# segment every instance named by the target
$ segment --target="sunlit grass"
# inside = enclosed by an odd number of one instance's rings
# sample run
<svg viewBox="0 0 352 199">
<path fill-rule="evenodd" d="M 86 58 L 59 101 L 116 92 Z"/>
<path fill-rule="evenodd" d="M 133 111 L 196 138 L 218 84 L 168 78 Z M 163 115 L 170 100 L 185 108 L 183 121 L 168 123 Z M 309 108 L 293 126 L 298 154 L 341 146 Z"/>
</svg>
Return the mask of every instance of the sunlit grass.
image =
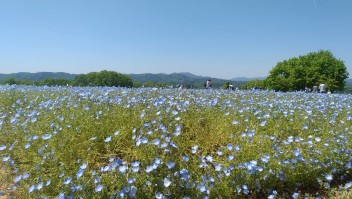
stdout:
<svg viewBox="0 0 352 199">
<path fill-rule="evenodd" d="M 250 197 L 261 198 L 283 198 L 326 195 L 337 193 L 348 194 L 351 184 L 351 128 L 352 120 L 350 95 L 327 95 L 300 93 L 278 93 L 263 91 L 240 91 L 232 92 L 216 90 L 138 89 L 111 88 L 35 87 L 3 86 L 0 90 L 0 156 L 2 163 L 10 175 L 6 184 L 0 191 L 17 197 L 50 198 L 54 197 L 63 198 L 69 196 L 88 198 L 124 197 L 129 198 L 161 198 L 165 197 L 178 198 L 213 197 L 234 198 Z"/>
</svg>

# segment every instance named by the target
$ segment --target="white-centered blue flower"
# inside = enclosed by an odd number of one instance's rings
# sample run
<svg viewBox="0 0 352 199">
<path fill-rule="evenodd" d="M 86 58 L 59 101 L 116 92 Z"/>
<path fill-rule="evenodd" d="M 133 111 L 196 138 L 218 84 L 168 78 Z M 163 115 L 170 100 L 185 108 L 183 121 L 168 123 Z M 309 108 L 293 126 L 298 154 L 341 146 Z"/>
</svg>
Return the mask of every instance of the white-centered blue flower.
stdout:
<svg viewBox="0 0 352 199">
<path fill-rule="evenodd" d="M 78 179 L 83 176 L 85 170 L 83 169 L 79 169 L 79 170 L 76 174 L 76 178 Z"/>
<path fill-rule="evenodd" d="M 112 136 L 108 136 L 108 137 L 104 139 L 105 144 L 106 143 L 111 141 L 112 140 Z"/>
<path fill-rule="evenodd" d="M 51 138 L 53 136 L 50 134 L 46 134 L 43 136 L 42 137 L 43 140 L 47 140 Z"/>
<path fill-rule="evenodd" d="M 127 169 L 127 166 L 125 165 L 121 165 L 118 169 L 120 173 L 125 173 Z"/>
<path fill-rule="evenodd" d="M 67 185 L 71 183 L 72 179 L 71 177 L 67 177 L 67 179 L 66 177 L 63 183 L 65 185 Z"/>
<path fill-rule="evenodd" d="M 34 191 L 35 189 L 36 191 L 36 185 L 33 184 L 29 187 L 28 192 L 30 193 Z"/>
<path fill-rule="evenodd" d="M 103 189 L 103 185 L 100 184 L 95 187 L 95 192 L 101 192 Z"/>
<path fill-rule="evenodd" d="M 1 145 L 0 147 L 0 151 L 2 151 L 6 149 L 8 147 L 5 145 Z"/>
<path fill-rule="evenodd" d="M 167 187 L 169 187 L 170 186 L 172 182 L 167 178 L 165 177 L 163 181 L 164 182 L 164 186 Z"/>
</svg>

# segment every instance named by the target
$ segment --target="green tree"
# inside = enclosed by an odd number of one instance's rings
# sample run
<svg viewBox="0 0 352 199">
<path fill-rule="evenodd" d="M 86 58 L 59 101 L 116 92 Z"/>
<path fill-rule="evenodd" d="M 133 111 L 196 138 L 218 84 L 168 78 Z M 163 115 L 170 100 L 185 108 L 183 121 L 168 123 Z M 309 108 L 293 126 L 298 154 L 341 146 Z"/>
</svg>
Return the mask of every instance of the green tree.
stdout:
<svg viewBox="0 0 352 199">
<path fill-rule="evenodd" d="M 76 77 L 73 82 L 73 85 L 78 86 L 115 86 L 128 87 L 132 87 L 133 83 L 132 78 L 127 75 L 122 74 L 117 72 L 104 70 L 100 72 L 91 72 L 87 74 L 83 74 L 76 76 Z"/>
<path fill-rule="evenodd" d="M 266 89 L 266 84 L 265 80 L 262 80 L 256 79 L 251 81 L 250 81 L 244 84 L 243 87 L 249 89 L 254 89 L 252 88 L 257 87 L 259 89 Z"/>
<path fill-rule="evenodd" d="M 4 79 L 3 84 L 13 85 L 18 84 L 20 84 L 20 81 L 14 78 L 10 78 L 5 80 Z"/>
<path fill-rule="evenodd" d="M 314 85 L 318 85 L 322 83 L 326 84 L 328 89 L 332 91 L 343 90 L 345 85 L 345 80 L 349 75 L 346 67 L 343 61 L 335 58 L 331 52 L 326 50 L 321 50 L 319 51 L 306 54 L 297 58 L 296 57 L 280 62 L 270 71 L 266 81 L 267 86 L 272 89 L 280 91 L 286 91 L 303 90 L 307 85 L 310 89 Z"/>
<path fill-rule="evenodd" d="M 66 79 L 58 78 L 49 78 L 45 79 L 37 83 L 39 85 L 56 86 L 66 86 L 71 84 L 71 81 Z"/>
</svg>

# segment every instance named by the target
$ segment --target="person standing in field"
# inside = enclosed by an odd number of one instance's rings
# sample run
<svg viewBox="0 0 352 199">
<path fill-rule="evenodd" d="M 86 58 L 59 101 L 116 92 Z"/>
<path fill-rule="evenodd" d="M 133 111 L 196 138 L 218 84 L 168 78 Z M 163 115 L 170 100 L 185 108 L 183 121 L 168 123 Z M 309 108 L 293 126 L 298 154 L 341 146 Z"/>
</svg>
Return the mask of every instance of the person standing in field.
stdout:
<svg viewBox="0 0 352 199">
<path fill-rule="evenodd" d="M 319 85 L 319 92 L 322 93 L 326 93 L 326 85 L 322 83 Z"/>
<path fill-rule="evenodd" d="M 312 92 L 316 93 L 317 91 L 318 93 L 318 86 L 314 85 L 313 88 Z"/>
<path fill-rule="evenodd" d="M 205 88 L 207 89 L 211 89 L 212 84 L 210 79 L 206 81 L 208 82 L 205 83 Z"/>
</svg>

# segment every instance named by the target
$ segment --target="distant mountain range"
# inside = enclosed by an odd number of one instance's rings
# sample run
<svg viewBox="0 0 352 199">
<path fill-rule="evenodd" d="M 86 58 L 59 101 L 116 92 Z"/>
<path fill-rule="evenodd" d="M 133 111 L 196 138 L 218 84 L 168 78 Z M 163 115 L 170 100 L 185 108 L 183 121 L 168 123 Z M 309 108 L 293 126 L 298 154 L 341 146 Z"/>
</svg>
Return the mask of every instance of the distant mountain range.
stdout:
<svg viewBox="0 0 352 199">
<path fill-rule="evenodd" d="M 181 73 L 174 73 L 168 74 L 162 73 L 154 74 L 150 73 L 138 74 L 125 74 L 132 78 L 134 82 L 139 82 L 143 83 L 149 81 L 155 83 L 161 82 L 162 83 L 177 85 L 186 85 L 199 87 L 203 85 L 208 79 L 211 79 L 214 87 L 220 87 L 229 81 L 235 85 L 233 86 L 239 86 L 244 83 L 248 81 L 255 79 L 253 78 L 246 78 L 244 77 L 234 78 L 230 80 L 208 77 L 204 76 L 200 76 L 185 72 Z M 14 78 L 20 80 L 25 80 L 40 81 L 44 79 L 51 78 L 72 80 L 79 74 L 73 74 L 62 72 L 39 72 L 35 73 L 23 72 L 18 72 L 20 73 L 2 74 L 0 72 L 0 83 L 10 78 Z M 264 79 L 262 78 L 256 78 L 259 79 Z"/>
<path fill-rule="evenodd" d="M 190 85 L 199 87 L 203 85 L 208 79 L 211 79 L 214 87 L 220 87 L 227 82 L 231 82 L 235 86 L 239 86 L 249 81 L 257 79 L 262 80 L 266 77 L 258 77 L 254 78 L 240 77 L 233 78 L 229 80 L 225 79 L 215 78 L 195 75 L 191 73 L 185 72 L 181 73 L 173 73 L 169 74 L 161 73 L 155 74 L 151 73 L 137 74 L 125 74 L 130 76 L 134 82 L 140 82 L 142 83 L 150 81 L 154 83 L 160 82 L 168 84 L 181 85 Z M 9 78 L 14 78 L 20 80 L 25 80 L 40 81 L 44 79 L 51 78 L 60 78 L 69 80 L 73 80 L 78 74 L 73 74 L 62 72 L 39 72 L 35 73 L 23 72 L 18 72 L 20 73 L 2 74 L 0 72 L 0 83 Z M 346 79 L 346 86 L 352 86 L 352 79 Z"/>
</svg>

